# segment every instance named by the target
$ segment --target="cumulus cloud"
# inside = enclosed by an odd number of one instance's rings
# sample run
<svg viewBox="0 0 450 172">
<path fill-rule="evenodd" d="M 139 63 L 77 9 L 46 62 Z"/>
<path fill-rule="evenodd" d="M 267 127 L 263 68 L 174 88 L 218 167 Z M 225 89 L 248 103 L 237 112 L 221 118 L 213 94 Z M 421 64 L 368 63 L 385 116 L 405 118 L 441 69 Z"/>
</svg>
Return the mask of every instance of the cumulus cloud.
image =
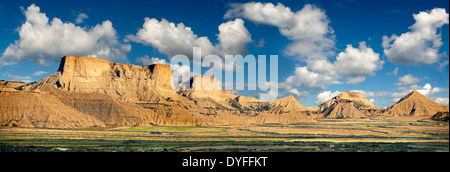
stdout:
<svg viewBox="0 0 450 172">
<path fill-rule="evenodd" d="M 207 37 L 200 37 L 193 32 L 191 28 L 186 26 L 182 23 L 176 24 L 163 19 L 159 21 L 153 18 L 146 18 L 142 28 L 134 35 L 127 35 L 127 40 L 145 44 L 154 47 L 161 53 L 167 55 L 169 59 L 176 55 L 180 54 L 185 55 L 191 59 L 193 59 L 193 47 L 200 47 L 201 51 L 202 57 L 213 54 L 221 56 L 222 58 L 226 55 L 244 55 L 248 54 L 247 45 L 252 42 L 251 35 L 245 27 L 243 19 L 237 19 L 223 23 L 218 27 L 219 31 L 218 38 L 219 44 L 213 45 Z"/>
<path fill-rule="evenodd" d="M 304 98 L 308 96 L 309 96 L 309 92 L 305 91 L 299 91 L 299 90 L 295 88 L 290 90 L 289 89 L 288 93 L 296 97 L 297 100 L 300 101 Z"/>
<path fill-rule="evenodd" d="M 447 106 L 449 106 L 449 99 L 447 96 L 446 98 L 442 97 L 438 97 L 434 99 L 435 102 L 446 105 Z"/>
<path fill-rule="evenodd" d="M 352 92 L 360 92 L 365 98 L 374 97 L 385 97 L 390 95 L 392 93 L 388 92 L 381 91 L 379 92 L 375 92 L 360 90 L 349 90 Z"/>
<path fill-rule="evenodd" d="M 394 34 L 389 37 L 384 35 L 382 39 L 383 40 L 382 45 L 384 49 L 384 53 L 389 60 L 391 62 L 395 64 L 410 65 L 414 65 L 418 66 L 428 64 L 433 64 L 438 62 L 444 55 L 439 53 L 439 49 L 443 44 L 442 39 L 442 35 L 440 32 L 440 28 L 444 25 L 449 23 L 449 15 L 444 8 L 435 8 L 430 11 L 422 11 L 417 14 L 413 14 L 416 23 L 410 27 L 411 31 L 404 33 L 399 36 Z"/>
<path fill-rule="evenodd" d="M 372 49 L 366 46 L 365 42 L 360 42 L 359 48 L 355 48 L 351 45 L 347 45 L 347 48 L 337 56 L 335 61 L 332 63 L 324 59 L 309 62 L 307 67 L 296 67 L 294 74 L 288 77 L 284 82 L 280 83 L 282 88 L 291 89 L 297 87 L 302 87 L 311 88 L 317 91 L 325 89 L 327 85 L 335 84 L 339 84 L 343 83 L 338 79 L 345 78 L 347 84 L 356 84 L 364 81 L 366 75 L 375 75 L 375 72 L 381 69 L 384 61 L 380 60 L 379 54 L 374 52 Z"/>
<path fill-rule="evenodd" d="M 161 59 L 154 57 L 151 58 L 147 55 L 143 56 L 145 57 L 138 57 L 136 58 L 136 62 L 140 63 L 145 66 L 155 64 L 160 64 L 169 65 L 169 64 L 165 59 Z"/>
<path fill-rule="evenodd" d="M 193 47 L 202 47 L 202 54 L 212 54 L 214 51 L 214 47 L 210 41 L 207 37 L 199 37 L 192 31 L 190 27 L 186 27 L 183 23 L 176 24 L 163 19 L 159 21 L 153 18 L 146 18 L 142 28 L 134 35 L 127 35 L 127 39 L 136 42 L 141 43 L 155 47 L 158 51 L 166 55 L 170 58 L 175 55 L 182 54 L 192 58 L 193 51 Z"/>
<path fill-rule="evenodd" d="M 410 85 L 415 84 L 421 81 L 421 79 L 413 76 L 414 75 L 408 74 L 402 77 L 399 77 L 399 82 L 394 84 L 394 85 L 399 86 Z"/>
<path fill-rule="evenodd" d="M 307 89 L 311 88 L 312 89 L 320 90 L 325 89 L 325 86 L 329 84 L 337 84 L 341 83 L 334 78 L 334 77 L 314 72 L 310 71 L 307 67 L 296 67 L 294 74 L 294 75 L 289 76 L 285 81 L 285 82 L 280 83 L 280 88 L 283 89 L 292 89 L 296 87 L 303 87 Z"/>
<path fill-rule="evenodd" d="M 61 57 L 68 55 L 79 56 L 91 56 L 111 60 L 126 59 L 125 53 L 131 49 L 131 45 L 123 45 L 119 43 L 116 31 L 113 27 L 111 22 L 107 20 L 93 27 L 83 28 L 69 22 L 64 23 L 58 18 L 54 18 L 50 21 L 46 14 L 41 12 L 39 7 L 32 3 L 26 10 L 22 7 L 21 9 L 27 20 L 18 29 L 20 39 L 7 47 L 0 58 L 0 66 L 11 65 L 28 60 L 31 60 L 41 65 L 47 65 L 49 60 L 55 62 L 59 61 Z"/>
<path fill-rule="evenodd" d="M 381 69 L 384 61 L 380 60 L 380 55 L 374 52 L 372 48 L 366 46 L 366 42 L 361 42 L 358 49 L 350 45 L 342 52 L 336 56 L 336 52 L 334 31 L 329 25 L 330 21 L 324 11 L 313 5 L 307 4 L 302 9 L 295 12 L 288 7 L 280 3 L 277 4 L 254 2 L 240 4 L 236 3 L 231 5 L 224 18 L 244 18 L 255 23 L 264 24 L 278 27 L 281 34 L 292 41 L 284 51 L 286 54 L 306 63 L 306 66 L 297 66 L 293 74 L 284 81 L 280 83 L 280 88 L 289 91 L 294 94 L 293 89 L 316 92 L 324 90 L 328 85 L 335 84 L 341 84 L 340 79 L 345 79 L 347 84 L 356 84 L 364 81 L 367 75 L 375 75 L 375 72 Z M 335 61 L 330 61 L 334 56 Z"/>
<path fill-rule="evenodd" d="M 438 87 L 434 87 L 434 88 L 428 83 L 426 83 L 422 88 L 416 89 L 414 89 L 423 95 L 428 97 L 428 96 L 432 97 L 435 94 L 439 92 L 443 91 L 443 89 Z M 411 89 L 410 91 L 412 91 Z"/>
<path fill-rule="evenodd" d="M 335 71 L 338 73 L 343 74 L 349 77 L 348 82 L 349 84 L 353 84 L 361 82 L 365 80 L 365 76 L 370 75 L 375 75 L 375 71 L 380 70 L 385 61 L 380 60 L 379 54 L 374 52 L 372 48 L 367 47 L 365 42 L 359 42 L 359 48 L 353 48 L 352 45 L 348 45 L 344 52 L 339 53 L 333 66 Z"/>
<path fill-rule="evenodd" d="M 9 80 L 17 82 L 23 82 L 28 83 L 33 82 L 33 81 L 30 76 L 21 76 L 8 74 L 7 76 L 9 79 Z"/>
<path fill-rule="evenodd" d="M 337 90 L 338 91 L 333 92 L 329 91 L 325 91 L 317 95 L 317 100 L 315 102 L 316 105 L 320 105 L 331 99 L 336 96 L 342 93 L 343 92 L 341 92 Z"/>
<path fill-rule="evenodd" d="M 219 53 L 218 54 L 223 56 L 224 55 L 234 55 L 239 54 L 244 55 L 248 54 L 247 45 L 248 43 L 252 42 L 251 35 L 244 25 L 244 21 L 241 19 L 236 19 L 233 21 L 229 21 L 220 25 L 219 30 L 218 39 L 220 43 L 219 44 L 220 48 L 218 49 Z"/>
<path fill-rule="evenodd" d="M 286 54 L 294 56 L 302 60 L 307 60 L 313 58 L 325 58 L 330 55 L 334 54 L 333 50 L 335 45 L 334 37 L 332 34 L 335 32 L 328 26 L 330 22 L 324 11 L 313 5 L 307 4 L 301 10 L 294 12 L 289 8 L 280 3 L 276 5 L 269 3 L 249 2 L 251 3 L 239 4 L 232 4 L 230 10 L 228 10 L 224 17 L 227 18 L 231 18 L 238 17 L 245 18 L 253 22 L 275 26 L 279 28 L 281 34 L 294 41 L 286 50 Z"/>
<path fill-rule="evenodd" d="M 41 76 L 46 74 L 49 72 L 41 71 L 37 71 L 31 75 L 36 76 Z"/>
</svg>

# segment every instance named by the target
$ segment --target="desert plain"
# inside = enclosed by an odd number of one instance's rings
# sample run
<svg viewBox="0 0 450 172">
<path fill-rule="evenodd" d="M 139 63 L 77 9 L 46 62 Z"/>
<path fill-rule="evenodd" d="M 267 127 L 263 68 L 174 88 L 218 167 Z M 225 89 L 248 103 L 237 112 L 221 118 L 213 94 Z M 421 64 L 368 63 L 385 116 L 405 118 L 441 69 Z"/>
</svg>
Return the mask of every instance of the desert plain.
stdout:
<svg viewBox="0 0 450 172">
<path fill-rule="evenodd" d="M 281 124 L 274 123 L 242 125 L 204 126 L 200 127 L 192 126 L 171 127 L 167 126 L 111 126 L 103 128 L 70 129 L 0 127 L 0 150 L 11 152 L 17 151 L 24 152 L 128 152 L 449 152 L 449 122 L 435 121 L 425 117 L 405 116 L 407 117 L 372 117 L 364 119 L 318 119 L 314 122 L 309 123 Z"/>
</svg>

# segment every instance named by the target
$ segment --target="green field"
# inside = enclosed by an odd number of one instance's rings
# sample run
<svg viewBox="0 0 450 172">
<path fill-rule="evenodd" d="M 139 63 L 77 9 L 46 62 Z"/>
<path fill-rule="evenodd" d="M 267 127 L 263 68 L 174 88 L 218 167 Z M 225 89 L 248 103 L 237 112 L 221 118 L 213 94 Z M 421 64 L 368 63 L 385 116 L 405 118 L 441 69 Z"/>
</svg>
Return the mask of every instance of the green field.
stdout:
<svg viewBox="0 0 450 172">
<path fill-rule="evenodd" d="M 396 118 L 346 119 L 319 119 L 317 123 L 303 123 L 287 125 L 275 124 L 261 124 L 226 126 L 191 127 L 143 126 L 113 126 L 106 128 L 72 129 L 20 128 L 14 127 L 0 127 L 0 152 L 50 152 L 54 151 L 77 152 L 166 152 L 296 152 L 449 152 L 449 123 L 429 120 L 416 117 L 404 118 Z"/>
</svg>

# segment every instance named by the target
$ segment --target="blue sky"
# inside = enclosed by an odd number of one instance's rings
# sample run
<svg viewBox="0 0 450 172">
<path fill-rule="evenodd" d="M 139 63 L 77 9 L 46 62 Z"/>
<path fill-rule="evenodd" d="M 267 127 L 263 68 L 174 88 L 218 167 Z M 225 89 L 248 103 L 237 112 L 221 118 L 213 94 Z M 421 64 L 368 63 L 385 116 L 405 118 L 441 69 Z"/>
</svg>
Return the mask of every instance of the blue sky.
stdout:
<svg viewBox="0 0 450 172">
<path fill-rule="evenodd" d="M 58 60 L 65 55 L 90 55 L 116 62 L 144 65 L 157 62 L 162 63 L 168 62 L 168 56 L 174 53 L 185 53 L 183 45 L 176 44 L 177 38 L 183 38 L 196 45 L 222 47 L 211 51 L 219 54 L 234 52 L 258 55 L 278 55 L 278 72 L 279 98 L 292 94 L 304 105 L 315 106 L 341 92 L 357 90 L 379 107 L 389 106 L 412 90 L 419 90 L 430 99 L 448 105 L 449 89 L 449 49 L 448 0 L 415 1 L 397 0 L 298 0 L 276 1 L 148 1 L 130 0 L 126 1 L 78 0 L 49 1 L 3 0 L 0 4 L 1 25 L 0 30 L 0 80 L 12 80 L 28 82 L 37 81 L 54 73 L 58 67 Z M 166 28 L 172 23 L 182 29 L 189 27 L 191 32 L 175 32 Z M 257 91 L 244 91 L 234 92 L 246 96 L 257 96 Z M 172 39 L 157 36 L 158 33 L 177 33 Z M 219 26 L 235 29 L 236 32 L 219 31 Z M 67 34 L 62 38 L 54 35 L 59 32 Z M 155 29 L 157 25 L 161 30 L 145 31 L 145 29 Z M 206 43 L 199 43 L 203 38 L 207 38 Z M 37 33 L 41 34 L 42 38 L 36 37 Z M 48 18 L 47 22 L 40 20 Z"/>
</svg>

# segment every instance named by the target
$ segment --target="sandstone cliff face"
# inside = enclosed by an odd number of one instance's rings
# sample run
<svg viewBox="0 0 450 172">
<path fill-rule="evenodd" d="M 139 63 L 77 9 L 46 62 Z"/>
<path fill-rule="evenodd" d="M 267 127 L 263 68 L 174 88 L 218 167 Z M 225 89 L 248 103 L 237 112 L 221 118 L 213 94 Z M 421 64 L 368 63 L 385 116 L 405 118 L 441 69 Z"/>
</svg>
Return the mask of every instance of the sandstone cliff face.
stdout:
<svg viewBox="0 0 450 172">
<path fill-rule="evenodd" d="M 191 78 L 188 84 L 190 89 L 186 90 L 180 90 L 180 95 L 181 95 L 195 101 L 199 107 L 208 108 L 219 108 L 223 107 L 232 109 L 233 107 L 228 102 L 238 96 L 232 94 L 225 90 L 222 90 L 218 80 L 212 77 L 200 75 L 198 75 L 192 78 Z"/>
<path fill-rule="evenodd" d="M 417 91 L 413 91 L 407 95 L 400 100 L 395 104 L 387 109 L 382 115 L 391 116 L 421 116 L 434 115 L 439 112 L 449 112 L 449 108 L 445 105 L 439 104 L 427 98 L 421 94 Z"/>
<path fill-rule="evenodd" d="M 220 89 L 220 85 L 217 79 L 205 76 L 198 76 L 193 78 L 190 83 L 192 89 L 179 91 L 179 95 L 173 88 L 172 76 L 169 65 L 136 66 L 109 62 L 105 60 L 88 57 L 79 57 L 67 56 L 62 59 L 58 71 L 52 75 L 37 82 L 25 86 L 21 85 L 17 93 L 5 92 L 0 92 L 6 96 L 2 96 L 0 109 L 1 113 L 0 125 L 28 127 L 73 128 L 80 128 L 96 126 L 101 127 L 113 125 L 134 125 L 195 126 L 263 123 L 280 123 L 315 122 L 312 118 L 298 111 L 304 108 L 293 97 L 267 102 L 252 98 L 237 96 Z M 243 111 L 234 105 L 245 107 L 248 111 Z"/>
<path fill-rule="evenodd" d="M 370 114 L 369 110 L 373 110 L 377 109 L 375 106 L 358 92 L 343 92 L 343 93 L 331 99 L 319 106 L 319 113 L 316 114 L 315 117 L 336 118 L 361 118 L 366 116 Z"/>
<path fill-rule="evenodd" d="M 103 122 L 106 125 L 129 125 L 133 126 L 137 125 L 144 126 L 156 125 L 187 126 L 195 126 L 200 124 L 191 115 L 186 115 L 183 117 L 173 118 L 169 118 L 167 114 L 162 112 L 157 113 L 153 110 L 169 105 L 163 104 L 153 103 L 153 108 L 144 108 L 136 104 L 129 103 L 116 99 L 109 95 L 97 93 L 84 93 L 64 91 L 51 86 L 47 86 L 42 89 L 46 92 L 51 93 L 67 106 L 72 107 L 81 112 L 87 114 L 96 118 Z M 178 107 L 172 107 L 172 109 L 176 109 Z"/>
</svg>

